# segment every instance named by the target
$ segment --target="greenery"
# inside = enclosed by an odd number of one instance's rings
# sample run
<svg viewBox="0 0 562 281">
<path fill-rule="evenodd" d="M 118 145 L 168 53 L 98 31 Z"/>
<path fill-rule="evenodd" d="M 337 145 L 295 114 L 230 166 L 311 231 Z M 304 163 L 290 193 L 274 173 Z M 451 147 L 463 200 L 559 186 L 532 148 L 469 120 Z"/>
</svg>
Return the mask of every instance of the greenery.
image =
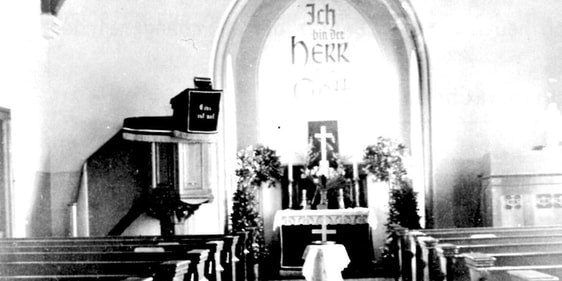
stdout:
<svg viewBox="0 0 562 281">
<path fill-rule="evenodd" d="M 233 198 L 233 211 L 231 215 L 232 229 L 233 233 L 244 231 L 249 232 L 250 236 L 247 242 L 246 249 L 249 253 L 249 257 L 255 262 L 259 261 L 267 255 L 263 233 L 263 219 L 260 214 L 259 210 L 259 206 L 253 189 L 244 189 L 238 188 L 235 192 Z"/>
<path fill-rule="evenodd" d="M 364 152 L 364 165 L 363 169 L 368 173 L 373 175 L 377 180 L 382 181 L 389 182 L 394 185 L 395 181 L 400 181 L 407 173 L 404 163 L 404 158 L 406 154 L 406 146 L 392 139 L 383 137 L 378 137 L 376 144 L 367 146 Z"/>
<path fill-rule="evenodd" d="M 255 194 L 265 182 L 270 187 L 281 180 L 282 176 L 282 169 L 279 157 L 273 149 L 263 145 L 256 145 L 240 150 L 237 154 L 237 166 L 235 172 L 237 179 L 237 190 L 234 192 L 231 218 L 232 226 L 232 232 L 238 232 L 245 231 L 250 232 L 251 236 L 248 244 L 246 248 L 254 262 L 258 262 L 267 255 L 263 233 L 263 219 L 260 214 L 259 202 Z"/>
<path fill-rule="evenodd" d="M 386 226 L 388 230 L 391 225 L 397 224 L 408 229 L 417 229 L 421 228 L 419 223 L 420 217 L 418 213 L 417 192 L 414 191 L 409 181 L 404 180 L 399 182 L 401 188 L 393 188 L 390 190 L 389 209 L 388 217 Z"/>
<path fill-rule="evenodd" d="M 416 229 L 420 228 L 419 222 L 420 218 L 418 211 L 417 193 L 413 189 L 410 181 L 407 177 L 407 170 L 405 164 L 405 159 L 407 156 L 407 151 L 406 146 L 393 139 L 383 137 L 379 137 L 376 144 L 368 146 L 364 151 L 363 164 L 363 170 L 372 175 L 379 181 L 389 182 L 390 188 L 389 193 L 389 207 L 388 216 L 386 224 L 388 231 L 390 225 L 399 225 L 411 229 Z"/>
<path fill-rule="evenodd" d="M 238 178 L 238 186 L 248 187 L 249 186 L 257 186 L 267 182 L 271 185 L 281 179 L 283 171 L 281 167 L 281 163 L 275 150 L 263 145 L 258 145 L 254 146 L 248 146 L 247 148 L 240 150 L 237 154 L 237 162 L 236 175 Z"/>
<path fill-rule="evenodd" d="M 407 171 L 405 163 L 407 152 L 406 146 L 392 139 L 383 137 L 379 137 L 376 144 L 368 146 L 364 151 L 363 164 L 363 171 L 374 176 L 377 181 L 389 182 L 389 207 L 387 220 L 385 224 L 388 236 L 385 245 L 382 249 L 382 263 L 397 280 L 400 275 L 399 264 L 400 257 L 397 248 L 398 239 L 397 234 L 393 231 L 395 225 L 410 229 L 417 229 L 421 228 L 419 222 L 420 218 L 418 211 L 417 193 L 413 189 L 410 181 L 407 176 Z"/>
</svg>

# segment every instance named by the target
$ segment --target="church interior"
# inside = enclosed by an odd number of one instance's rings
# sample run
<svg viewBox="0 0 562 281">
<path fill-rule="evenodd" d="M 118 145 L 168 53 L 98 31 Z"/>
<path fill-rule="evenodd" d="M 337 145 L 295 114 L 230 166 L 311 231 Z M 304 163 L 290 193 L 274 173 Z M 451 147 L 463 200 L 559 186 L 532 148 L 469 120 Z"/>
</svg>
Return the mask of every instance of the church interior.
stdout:
<svg viewBox="0 0 562 281">
<path fill-rule="evenodd" d="M 265 253 L 259 270 L 237 277 L 249 280 L 317 279 L 306 275 L 309 249 L 343 250 L 348 261 L 334 274 L 345 279 L 460 280 L 459 266 L 485 280 L 526 280 L 532 276 L 562 277 L 562 266 L 524 258 L 530 252 L 552 262 L 562 250 L 562 190 L 562 58 L 562 5 L 559 1 L 336 0 L 219 0 L 215 1 L 83 0 L 43 0 L 39 1 L 8 1 L 1 19 L 0 74 L 0 275 L 11 275 L 2 245 L 13 239 L 40 239 L 102 237 L 214 237 L 244 232 L 253 252 Z M 491 253 L 503 252 L 504 244 L 522 246 L 503 255 L 473 254 L 470 242 L 484 247 L 485 239 L 496 239 Z M 446 270 L 431 268 L 433 252 L 454 265 Z M 547 243 L 550 247 L 523 250 L 523 244 Z M 257 225 L 249 225 L 240 217 L 258 214 Z M 239 274 L 217 266 L 226 281 Z M 198 277 L 220 281 L 221 274 L 208 272 Z M 377 152 L 391 160 L 381 164 Z M 481 269 L 495 263 L 495 269 Z"/>
</svg>

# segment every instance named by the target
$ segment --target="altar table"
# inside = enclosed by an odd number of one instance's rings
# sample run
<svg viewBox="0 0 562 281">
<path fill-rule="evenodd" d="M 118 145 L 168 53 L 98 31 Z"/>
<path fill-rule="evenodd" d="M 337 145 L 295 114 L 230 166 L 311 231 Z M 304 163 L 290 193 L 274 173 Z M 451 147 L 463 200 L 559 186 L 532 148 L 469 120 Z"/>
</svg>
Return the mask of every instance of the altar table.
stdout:
<svg viewBox="0 0 562 281">
<path fill-rule="evenodd" d="M 302 210 L 281 210 L 276 212 L 274 220 L 274 230 L 279 229 L 281 250 L 280 265 L 281 272 L 286 271 L 302 270 L 303 262 L 303 254 L 307 246 L 312 244 L 316 241 L 331 241 L 344 246 L 351 261 L 343 273 L 351 276 L 367 268 L 371 268 L 374 261 L 373 241 L 371 235 L 372 229 L 376 228 L 376 218 L 373 210 L 368 208 L 351 208 L 346 209 Z"/>
<path fill-rule="evenodd" d="M 303 275 L 307 281 L 343 281 L 341 271 L 346 268 L 350 261 L 348 255 L 344 246 L 340 244 L 335 244 L 332 243 L 328 244 L 308 245 L 305 250 L 303 257 L 304 263 L 302 271 Z"/>
</svg>

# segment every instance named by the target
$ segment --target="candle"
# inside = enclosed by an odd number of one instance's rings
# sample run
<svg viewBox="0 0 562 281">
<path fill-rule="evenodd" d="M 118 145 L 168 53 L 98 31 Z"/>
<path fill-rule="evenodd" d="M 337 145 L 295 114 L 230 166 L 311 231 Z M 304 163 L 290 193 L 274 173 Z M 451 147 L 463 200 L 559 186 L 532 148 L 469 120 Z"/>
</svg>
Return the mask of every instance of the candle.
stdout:
<svg viewBox="0 0 562 281">
<path fill-rule="evenodd" d="M 359 164 L 355 161 L 354 160 L 352 164 L 353 168 L 353 178 L 355 179 L 359 178 L 358 165 Z"/>
<path fill-rule="evenodd" d="M 288 169 L 288 181 L 291 182 L 293 181 L 293 169 L 291 160 L 290 158 L 287 165 Z"/>
</svg>

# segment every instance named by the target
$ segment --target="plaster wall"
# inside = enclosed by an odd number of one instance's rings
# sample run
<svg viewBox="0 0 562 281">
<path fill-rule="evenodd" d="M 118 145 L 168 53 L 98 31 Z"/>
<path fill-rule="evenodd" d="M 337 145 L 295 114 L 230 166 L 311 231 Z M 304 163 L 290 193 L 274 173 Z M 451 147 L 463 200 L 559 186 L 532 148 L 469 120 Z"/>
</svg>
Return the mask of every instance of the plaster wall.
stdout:
<svg viewBox="0 0 562 281">
<path fill-rule="evenodd" d="M 103 0 L 97 1 L 76 0 L 65 2 L 59 16 L 62 23 L 61 36 L 48 41 L 41 39 L 39 5 L 22 1 L 6 2 L 7 13 L 0 20 L 0 29 L 5 39 L 0 49 L 1 62 L 0 106 L 10 108 L 12 115 L 12 148 L 16 235 L 22 235 L 52 222 L 54 234 L 64 233 L 60 221 L 65 216 L 57 211 L 67 204 L 60 195 L 74 189 L 84 160 L 119 130 L 123 118 L 138 115 L 163 115 L 172 113 L 168 99 L 191 85 L 193 76 L 211 76 L 214 43 L 232 1 L 195 1 Z M 515 153 L 543 144 L 542 115 L 547 103 L 546 92 L 559 93 L 559 82 L 562 71 L 561 3 L 553 0 L 534 2 L 521 0 L 481 1 L 412 1 L 420 18 L 427 41 L 431 64 L 433 164 L 435 195 L 435 226 L 471 225 L 477 205 L 479 162 L 485 154 L 492 151 Z M 50 201 L 51 216 L 31 222 L 33 205 L 41 198 L 40 194 L 54 196 Z M 245 136 L 242 141 L 256 137 Z"/>
<path fill-rule="evenodd" d="M 527 152 L 536 146 L 544 145 L 544 112 L 548 103 L 547 93 L 552 93 L 555 99 L 560 100 L 562 66 L 560 62 L 562 43 L 562 20 L 559 16 L 562 11 L 562 4 L 557 1 L 532 2 L 519 0 L 490 1 L 413 1 L 421 21 L 428 45 L 431 71 L 431 89 L 433 157 L 435 197 L 435 226 L 467 226 L 478 222 L 477 214 L 479 181 L 477 177 L 482 171 L 481 159 L 485 154 L 494 152 L 515 154 Z"/>
</svg>

